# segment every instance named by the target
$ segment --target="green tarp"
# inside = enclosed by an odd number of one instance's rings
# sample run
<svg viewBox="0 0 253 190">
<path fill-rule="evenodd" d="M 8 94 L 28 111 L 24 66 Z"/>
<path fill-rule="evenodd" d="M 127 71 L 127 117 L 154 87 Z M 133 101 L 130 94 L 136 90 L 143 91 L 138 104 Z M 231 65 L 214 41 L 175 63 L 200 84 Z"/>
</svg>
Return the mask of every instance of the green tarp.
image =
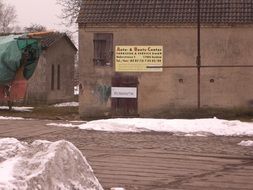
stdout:
<svg viewBox="0 0 253 190">
<path fill-rule="evenodd" d="M 4 84 L 5 85 L 10 83 L 15 77 L 16 71 L 20 68 L 21 64 L 22 54 L 26 54 L 28 58 L 26 62 L 24 64 L 24 70 L 23 72 L 24 78 L 28 80 L 32 75 L 36 67 L 39 56 L 40 51 L 40 47 L 39 43 L 37 39 L 32 39 L 25 36 L 17 35 L 10 35 L 8 36 L 0 36 L 0 84 Z"/>
</svg>

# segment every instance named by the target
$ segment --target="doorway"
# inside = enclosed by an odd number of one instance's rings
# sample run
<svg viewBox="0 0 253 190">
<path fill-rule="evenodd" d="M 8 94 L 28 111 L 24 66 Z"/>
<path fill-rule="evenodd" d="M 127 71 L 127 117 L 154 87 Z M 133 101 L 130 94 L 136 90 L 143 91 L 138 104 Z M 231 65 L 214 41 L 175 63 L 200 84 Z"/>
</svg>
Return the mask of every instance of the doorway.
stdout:
<svg viewBox="0 0 253 190">
<path fill-rule="evenodd" d="M 138 116 L 138 84 L 139 84 L 137 76 L 116 75 L 112 77 L 111 107 L 112 116 L 115 117 L 134 117 Z"/>
</svg>

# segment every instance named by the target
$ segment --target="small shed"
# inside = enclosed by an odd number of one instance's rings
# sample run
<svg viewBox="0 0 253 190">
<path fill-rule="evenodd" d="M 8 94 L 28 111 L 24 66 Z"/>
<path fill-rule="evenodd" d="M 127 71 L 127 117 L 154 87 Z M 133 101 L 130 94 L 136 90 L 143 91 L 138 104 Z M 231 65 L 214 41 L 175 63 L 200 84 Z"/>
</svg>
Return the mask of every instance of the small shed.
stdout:
<svg viewBox="0 0 253 190">
<path fill-rule="evenodd" d="M 27 104 L 49 104 L 69 101 L 73 100 L 74 96 L 74 68 L 77 49 L 73 43 L 65 33 L 52 32 L 46 33 L 36 34 L 36 37 L 41 39 L 42 52 L 38 62 L 37 67 L 33 75 L 29 80 L 26 94 L 24 102 Z"/>
<path fill-rule="evenodd" d="M 177 111 L 189 109 L 203 108 L 236 110 L 253 110 L 253 70 L 252 66 L 253 54 L 253 0 L 203 0 L 199 1 L 193 0 L 108 0 L 82 0 L 81 10 L 77 21 L 79 26 L 79 58 L 81 90 L 79 95 L 81 117 L 99 117 L 107 115 L 126 116 L 153 116 L 166 111 Z M 199 79 L 196 63 L 198 53 L 197 42 L 197 26 L 198 10 L 200 11 L 201 33 L 200 41 L 201 57 L 201 65 Z"/>
</svg>

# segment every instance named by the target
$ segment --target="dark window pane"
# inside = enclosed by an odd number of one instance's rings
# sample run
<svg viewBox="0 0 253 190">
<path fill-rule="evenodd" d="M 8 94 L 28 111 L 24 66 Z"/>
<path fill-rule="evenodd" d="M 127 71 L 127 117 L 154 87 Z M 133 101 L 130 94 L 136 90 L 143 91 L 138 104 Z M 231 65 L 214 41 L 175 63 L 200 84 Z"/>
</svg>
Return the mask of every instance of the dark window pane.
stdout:
<svg viewBox="0 0 253 190">
<path fill-rule="evenodd" d="M 54 65 L 52 65 L 51 68 L 51 90 L 54 90 L 54 76 L 55 74 L 54 71 L 55 73 L 54 69 Z"/>
<path fill-rule="evenodd" d="M 105 65 L 106 63 L 106 41 L 104 40 L 94 40 L 94 63 L 97 65 Z"/>
<path fill-rule="evenodd" d="M 60 90 L 60 66 L 58 63 L 57 70 L 57 89 Z"/>
<path fill-rule="evenodd" d="M 113 46 L 113 34 L 107 33 L 98 33 L 94 34 L 94 58 L 93 60 L 95 65 L 110 66 L 108 65 L 112 66 L 113 54 L 113 50 L 112 52 Z"/>
</svg>

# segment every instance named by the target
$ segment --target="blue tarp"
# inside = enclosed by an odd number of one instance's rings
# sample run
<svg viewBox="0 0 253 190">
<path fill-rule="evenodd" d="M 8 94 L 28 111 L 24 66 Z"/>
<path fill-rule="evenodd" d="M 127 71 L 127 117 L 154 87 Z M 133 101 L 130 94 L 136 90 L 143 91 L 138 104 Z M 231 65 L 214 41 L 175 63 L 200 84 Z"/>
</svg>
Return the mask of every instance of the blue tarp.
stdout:
<svg viewBox="0 0 253 190">
<path fill-rule="evenodd" d="M 21 66 L 21 64 L 22 60 L 26 60 L 22 62 L 24 62 L 24 69 L 23 74 L 24 78 L 28 80 L 32 75 L 36 67 L 38 58 L 39 58 L 40 48 L 39 41 L 36 39 L 32 39 L 25 36 L 17 35 L 10 35 L 6 36 L 0 36 L 0 84 L 6 85 L 10 83 L 15 77 L 17 71 Z M 26 59 L 23 59 L 24 55 L 26 55 Z"/>
</svg>

